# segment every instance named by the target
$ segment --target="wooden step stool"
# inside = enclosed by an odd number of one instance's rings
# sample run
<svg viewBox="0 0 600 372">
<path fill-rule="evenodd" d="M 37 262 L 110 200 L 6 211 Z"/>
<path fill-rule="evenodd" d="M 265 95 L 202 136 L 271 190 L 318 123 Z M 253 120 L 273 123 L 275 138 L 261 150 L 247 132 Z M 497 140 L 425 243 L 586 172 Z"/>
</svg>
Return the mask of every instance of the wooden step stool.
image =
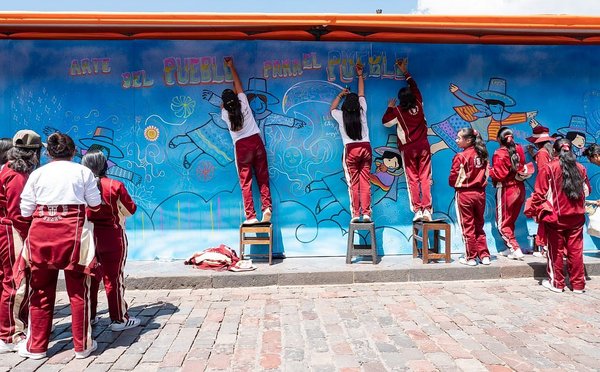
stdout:
<svg viewBox="0 0 600 372">
<path fill-rule="evenodd" d="M 240 258 L 244 259 L 245 256 L 259 256 L 264 257 L 268 256 L 269 265 L 272 265 L 273 232 L 273 227 L 271 222 L 263 222 L 265 223 L 249 224 L 242 224 L 240 227 Z M 244 254 L 245 245 L 268 245 L 268 254 Z M 267 236 L 258 236 L 258 234 L 267 234 Z"/>
<path fill-rule="evenodd" d="M 418 257 L 418 242 L 421 242 L 422 248 L 422 255 L 423 263 L 426 264 L 431 260 L 444 259 L 446 263 L 451 263 L 451 231 L 449 223 L 439 221 L 429 222 L 418 221 L 413 223 L 413 258 Z M 428 237 L 431 230 L 434 234 L 434 243 L 433 252 L 429 252 L 429 241 Z M 440 240 L 445 241 L 445 253 L 440 253 Z M 444 236 L 440 236 L 440 231 L 444 231 Z M 422 235 L 418 235 L 420 231 Z"/>
<path fill-rule="evenodd" d="M 376 242 L 375 227 L 373 222 L 365 223 L 359 222 L 355 223 L 351 222 L 348 233 L 348 237 L 346 261 L 347 264 L 352 264 L 352 256 L 371 256 L 373 265 L 378 263 L 377 247 Z M 363 245 L 359 244 L 354 244 L 354 232 L 362 230 L 369 231 L 370 237 L 370 244 Z"/>
</svg>

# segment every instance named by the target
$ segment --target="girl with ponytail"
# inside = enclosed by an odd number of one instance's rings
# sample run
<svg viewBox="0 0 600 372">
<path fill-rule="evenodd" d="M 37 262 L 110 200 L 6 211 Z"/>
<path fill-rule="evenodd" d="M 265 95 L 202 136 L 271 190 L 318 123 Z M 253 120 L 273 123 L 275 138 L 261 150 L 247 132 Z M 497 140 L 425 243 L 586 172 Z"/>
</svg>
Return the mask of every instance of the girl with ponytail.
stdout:
<svg viewBox="0 0 600 372">
<path fill-rule="evenodd" d="M 507 127 L 501 127 L 498 133 L 497 140 L 500 146 L 494 153 L 492 160 L 492 166 L 489 173 L 496 188 L 496 200 L 497 206 L 496 211 L 497 227 L 502 238 L 508 249 L 506 253 L 508 258 L 515 259 L 523 259 L 523 254 L 515 237 L 515 224 L 525 200 L 525 188 L 519 173 L 524 167 L 525 154 L 521 145 L 515 143 L 512 130 Z"/>
<path fill-rule="evenodd" d="M 231 71 L 233 79 L 233 89 L 225 89 L 222 93 L 222 112 L 221 117 L 227 124 L 234 143 L 235 157 L 243 200 L 246 219 L 243 224 L 255 224 L 259 222 L 256 216 L 252 193 L 252 178 L 255 173 L 260 192 L 262 207 L 262 222 L 270 222 L 272 214 L 272 206 L 269 182 L 269 175 L 266 151 L 259 128 L 254 118 L 246 95 L 243 91 L 241 82 L 231 57 L 226 57 L 224 61 Z"/>
<path fill-rule="evenodd" d="M 369 130 L 366 117 L 367 105 L 364 95 L 364 85 L 363 66 L 357 62 L 356 69 L 358 84 L 358 94 L 352 93 L 346 88 L 331 102 L 330 110 L 332 117 L 337 121 L 344 146 L 343 167 L 349 189 L 352 217 L 350 222 L 357 222 L 362 218 L 362 222 L 371 222 L 371 200 L 370 177 L 372 158 L 372 151 L 369 139 Z M 340 111 L 338 107 L 340 100 L 345 97 Z"/>
<path fill-rule="evenodd" d="M 487 185 L 488 153 L 484 142 L 480 134 L 473 128 L 463 128 L 458 132 L 456 142 L 463 151 L 455 155 L 453 159 L 449 179 L 450 186 L 455 188 L 455 204 L 457 211 L 458 222 L 461 228 L 465 247 L 465 255 L 459 259 L 460 263 L 470 266 L 476 266 L 478 263 L 477 258 L 484 265 L 490 265 L 490 255 L 487 245 L 486 236 L 483 228 L 484 224 L 484 216 L 486 201 L 486 194 L 485 189 Z"/>
<path fill-rule="evenodd" d="M 563 257 L 567 255 L 567 267 L 572 288 L 574 293 L 583 293 L 585 288 L 585 280 L 583 260 L 583 226 L 585 222 L 585 197 L 589 195 L 591 189 L 585 167 L 576 161 L 576 157 L 572 150 L 572 144 L 567 138 L 561 138 L 554 143 L 553 150 L 555 157 L 539 172 L 531 199 L 531 205 L 526 214 L 534 217 L 538 223 L 543 224 L 548 246 L 547 265 L 548 280 L 543 280 L 542 285 L 553 292 L 563 292 L 565 285 L 563 267 Z"/>
</svg>

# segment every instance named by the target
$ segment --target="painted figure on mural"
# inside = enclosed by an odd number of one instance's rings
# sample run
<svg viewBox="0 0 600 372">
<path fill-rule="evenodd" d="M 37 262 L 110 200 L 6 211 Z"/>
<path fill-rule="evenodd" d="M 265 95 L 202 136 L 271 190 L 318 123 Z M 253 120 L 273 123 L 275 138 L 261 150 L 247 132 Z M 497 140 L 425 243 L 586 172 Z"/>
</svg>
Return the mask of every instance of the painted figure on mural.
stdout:
<svg viewBox="0 0 600 372">
<path fill-rule="evenodd" d="M 537 111 L 519 112 L 514 113 L 507 111 L 506 107 L 516 106 L 516 101 L 506 93 L 507 89 L 507 81 L 502 78 L 495 77 L 490 79 L 487 90 L 483 90 L 473 96 L 463 91 L 456 84 L 450 84 L 449 91 L 465 105 L 453 107 L 456 113 L 439 123 L 433 124 L 427 133 L 432 136 L 437 136 L 442 140 L 431 145 L 432 153 L 448 148 L 456 152 L 460 151 L 455 141 L 458 131 L 464 127 L 471 127 L 479 132 L 485 141 L 494 141 L 501 126 L 515 125 L 530 122 L 537 115 Z"/>
<path fill-rule="evenodd" d="M 582 157 L 585 147 L 596 142 L 595 136 L 587 131 L 587 121 L 585 117 L 576 115 L 572 115 L 568 127 L 558 128 L 558 133 L 571 141 L 573 147 L 572 152 L 578 157 Z"/>
<path fill-rule="evenodd" d="M 228 141 L 228 133 L 227 126 L 220 116 L 219 112 L 208 113 L 212 117 L 208 122 L 185 133 L 173 137 L 168 144 L 169 148 L 174 149 L 183 146 L 193 145 L 183 158 L 183 166 L 188 170 L 200 155 L 206 154 L 214 159 L 219 165 L 225 166 L 233 161 L 233 154 L 222 149 L 222 145 Z M 250 78 L 245 92 L 259 128 L 263 134 L 266 126 L 270 125 L 297 128 L 305 127 L 305 121 L 272 112 L 267 106 L 279 103 L 279 99 L 267 91 L 267 83 L 265 79 L 259 78 Z M 202 98 L 216 108 L 221 107 L 222 101 L 220 96 L 209 90 L 203 90 Z"/>
</svg>

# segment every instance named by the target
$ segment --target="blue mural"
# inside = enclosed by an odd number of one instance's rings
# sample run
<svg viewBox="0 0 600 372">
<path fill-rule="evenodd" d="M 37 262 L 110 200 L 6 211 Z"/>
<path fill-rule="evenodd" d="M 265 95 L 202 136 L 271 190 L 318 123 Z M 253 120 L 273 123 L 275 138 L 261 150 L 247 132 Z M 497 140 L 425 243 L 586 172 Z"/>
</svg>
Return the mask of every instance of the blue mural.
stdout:
<svg viewBox="0 0 600 372">
<path fill-rule="evenodd" d="M 350 214 L 348 193 L 342 169 L 342 144 L 337 126 L 327 110 L 332 100 L 346 85 L 356 92 L 355 62 L 365 64 L 368 115 L 374 162 L 372 170 L 373 211 L 381 254 L 406 254 L 412 251 L 411 213 L 407 204 L 406 184 L 394 132 L 380 123 L 388 102 L 406 82 L 394 63 L 397 58 L 409 57 L 409 67 L 424 96 L 432 152 L 434 217 L 455 222 L 454 191 L 447 182 L 452 157 L 457 149 L 454 135 L 459 128 L 471 125 L 487 137 L 491 153 L 498 147 L 493 140 L 500 125 L 512 125 L 517 141 L 524 144 L 538 123 L 572 138 L 579 151 L 600 135 L 600 54 L 597 46 L 525 46 L 265 41 L 62 41 L 0 40 L 2 48 L 0 82 L 3 93 L 0 108 L 4 123 L 0 136 L 8 136 L 26 127 L 48 135 L 55 131 L 66 132 L 76 140 L 79 156 L 92 149 L 102 149 L 109 159 L 109 175 L 124 182 L 140 209 L 127 223 L 130 259 L 187 258 L 191 253 L 223 243 L 237 249 L 239 224 L 245 219 L 229 133 L 220 116 L 220 93 L 232 83 L 231 75 L 222 59 L 228 55 L 234 59 L 267 147 L 274 212 L 276 252 L 290 256 L 344 255 Z M 494 227 L 494 189 L 489 185 L 486 221 L 490 249 L 505 249 Z M 517 235 L 526 248 L 528 235 L 536 233 L 535 224 L 522 218 Z M 595 199 L 600 198 L 598 169 L 579 158 L 588 166 Z M 455 233 L 452 240 L 454 252 L 464 251 L 461 237 Z M 594 242 L 586 235 L 586 249 L 596 249 Z"/>
</svg>

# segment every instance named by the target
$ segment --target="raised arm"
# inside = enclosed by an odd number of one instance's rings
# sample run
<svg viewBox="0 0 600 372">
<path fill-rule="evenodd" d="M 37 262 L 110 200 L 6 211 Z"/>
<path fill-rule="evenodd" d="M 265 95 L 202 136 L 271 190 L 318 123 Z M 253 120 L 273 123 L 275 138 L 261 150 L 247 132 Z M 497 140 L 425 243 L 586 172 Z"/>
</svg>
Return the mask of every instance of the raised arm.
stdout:
<svg viewBox="0 0 600 372">
<path fill-rule="evenodd" d="M 238 74 L 234 65 L 233 60 L 231 57 L 225 57 L 225 59 L 224 60 L 226 64 L 230 69 L 232 73 L 234 89 L 234 92 L 237 94 L 242 93 L 243 91 L 242 85 Z"/>
<path fill-rule="evenodd" d="M 335 97 L 330 106 L 330 112 L 338 108 L 339 103 L 342 97 L 346 96 L 349 92 L 350 91 L 346 88 L 345 88 Z"/>
<path fill-rule="evenodd" d="M 422 95 L 416 83 L 409 72 L 407 68 L 408 64 L 408 58 L 407 57 L 400 59 L 396 60 L 396 64 L 403 74 L 404 74 L 406 81 L 412 92 L 422 105 L 423 101 Z"/>
<path fill-rule="evenodd" d="M 364 69 L 363 65 L 361 63 L 357 63 L 356 66 L 356 70 L 358 81 L 358 97 L 363 96 L 364 98 L 364 74 L 363 76 Z"/>
</svg>

